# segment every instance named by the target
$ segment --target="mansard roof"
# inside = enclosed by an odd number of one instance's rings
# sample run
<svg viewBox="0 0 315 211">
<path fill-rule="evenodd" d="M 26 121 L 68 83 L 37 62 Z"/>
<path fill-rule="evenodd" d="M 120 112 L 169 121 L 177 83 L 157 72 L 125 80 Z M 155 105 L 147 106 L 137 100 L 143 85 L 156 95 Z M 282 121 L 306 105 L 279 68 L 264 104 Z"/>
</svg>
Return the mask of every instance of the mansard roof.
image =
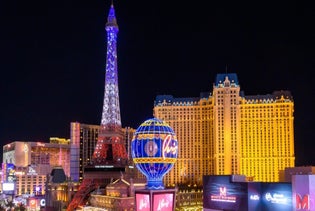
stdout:
<svg viewBox="0 0 315 211">
<path fill-rule="evenodd" d="M 165 101 L 167 103 L 188 103 L 197 102 L 201 99 L 197 97 L 175 98 L 171 95 L 157 95 L 155 101 L 155 105 L 160 104 L 158 103 L 163 103 Z"/>
<path fill-rule="evenodd" d="M 225 81 L 226 77 L 228 78 L 230 82 L 236 84 L 237 86 L 239 85 L 238 78 L 236 73 L 227 73 L 223 74 L 218 74 L 216 75 L 215 86 L 219 86 L 218 85 L 223 83 Z"/>
<path fill-rule="evenodd" d="M 277 100 L 281 98 L 282 96 L 285 99 L 293 100 L 293 98 L 290 91 L 285 90 L 281 90 L 279 91 L 275 91 L 271 94 L 261 95 L 246 95 L 243 97 L 247 100 L 268 100 L 266 99 L 273 100 Z"/>
</svg>

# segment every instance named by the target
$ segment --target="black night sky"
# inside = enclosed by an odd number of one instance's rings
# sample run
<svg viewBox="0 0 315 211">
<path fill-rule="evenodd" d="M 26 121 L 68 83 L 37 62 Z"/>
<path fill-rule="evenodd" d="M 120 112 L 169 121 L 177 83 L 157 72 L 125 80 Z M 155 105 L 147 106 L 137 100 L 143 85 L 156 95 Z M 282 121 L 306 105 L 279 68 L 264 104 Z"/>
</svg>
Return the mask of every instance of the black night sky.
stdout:
<svg viewBox="0 0 315 211">
<path fill-rule="evenodd" d="M 216 73 L 237 73 L 241 89 L 248 95 L 269 94 L 277 90 L 290 90 L 296 103 L 294 112 L 296 165 L 315 165 L 315 151 L 313 134 L 315 115 L 314 45 L 315 35 L 314 31 L 315 7 L 306 1 L 161 1 L 138 1 L 116 0 L 114 4 L 119 27 L 118 42 L 118 63 L 119 85 L 122 125 L 136 128 L 145 120 L 152 117 L 154 98 L 159 94 L 169 94 L 175 97 L 198 97 L 200 92 L 212 91 L 212 87 Z M 76 121 L 87 124 L 100 124 L 104 91 L 106 43 L 105 25 L 111 1 L 107 0 L 75 1 L 71 0 L 61 1 L 13 1 L 0 2 L 0 67 L 1 71 L 0 84 L 1 101 L 0 114 L 0 142 L 2 146 L 13 141 L 49 141 L 49 137 L 70 138 L 70 122 Z"/>
</svg>

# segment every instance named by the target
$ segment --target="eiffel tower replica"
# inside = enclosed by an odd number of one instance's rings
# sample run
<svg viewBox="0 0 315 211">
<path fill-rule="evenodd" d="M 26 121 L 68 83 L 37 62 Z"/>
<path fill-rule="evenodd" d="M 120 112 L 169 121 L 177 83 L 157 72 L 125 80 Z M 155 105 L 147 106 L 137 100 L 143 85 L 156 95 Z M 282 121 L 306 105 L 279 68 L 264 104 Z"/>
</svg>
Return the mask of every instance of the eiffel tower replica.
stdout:
<svg viewBox="0 0 315 211">
<path fill-rule="evenodd" d="M 74 211 L 79 205 L 84 205 L 87 201 L 89 193 L 101 187 L 103 187 L 110 183 L 114 179 L 118 179 L 125 175 L 128 164 L 128 157 L 124 135 L 122 129 L 121 122 L 119 98 L 117 61 L 117 35 L 119 30 L 116 19 L 114 7 L 112 2 L 109 12 L 105 28 L 107 33 L 107 47 L 106 64 L 105 83 L 103 107 L 101 123 L 97 143 L 95 147 L 91 163 L 84 167 L 84 172 L 83 179 L 78 190 L 71 201 L 66 211 Z"/>
<path fill-rule="evenodd" d="M 118 79 L 117 62 L 117 41 L 118 27 L 115 15 L 115 11 L 112 3 L 111 6 L 108 17 L 105 29 L 107 33 L 107 45 L 106 68 L 105 83 L 103 107 L 102 115 L 101 124 L 98 136 L 98 140 L 93 154 L 92 163 L 95 167 L 100 167 L 104 165 L 112 165 L 117 167 L 126 165 L 128 160 L 125 141 L 124 136 L 122 131 L 120 110 L 119 97 Z"/>
</svg>

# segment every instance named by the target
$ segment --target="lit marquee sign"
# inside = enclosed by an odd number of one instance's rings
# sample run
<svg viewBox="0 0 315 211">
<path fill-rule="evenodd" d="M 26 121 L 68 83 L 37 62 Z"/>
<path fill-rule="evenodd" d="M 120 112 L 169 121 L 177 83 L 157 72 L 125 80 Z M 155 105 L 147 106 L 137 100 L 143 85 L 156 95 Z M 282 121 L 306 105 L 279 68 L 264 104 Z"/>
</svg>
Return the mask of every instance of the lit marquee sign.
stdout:
<svg viewBox="0 0 315 211">
<path fill-rule="evenodd" d="M 225 186 L 219 188 L 219 195 L 215 195 L 215 194 L 210 195 L 211 201 L 227 202 L 234 203 L 236 202 L 236 196 L 227 195 L 227 191 Z"/>
</svg>

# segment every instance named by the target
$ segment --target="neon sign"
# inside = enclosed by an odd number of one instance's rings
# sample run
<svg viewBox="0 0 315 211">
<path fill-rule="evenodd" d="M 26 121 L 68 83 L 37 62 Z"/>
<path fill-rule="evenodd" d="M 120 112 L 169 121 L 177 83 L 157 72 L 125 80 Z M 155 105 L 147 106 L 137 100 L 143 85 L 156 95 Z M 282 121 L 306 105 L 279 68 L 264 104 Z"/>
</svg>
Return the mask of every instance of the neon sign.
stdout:
<svg viewBox="0 0 315 211">
<path fill-rule="evenodd" d="M 300 194 L 296 194 L 296 210 L 310 210 L 310 199 L 308 194 L 304 195 L 303 198 Z"/>
<path fill-rule="evenodd" d="M 150 211 L 150 206 L 149 195 L 145 194 L 136 194 L 137 208 L 137 210 L 144 211 Z"/>
<path fill-rule="evenodd" d="M 29 204 L 30 208 L 34 208 L 32 209 L 36 208 L 36 199 L 30 199 Z"/>
<path fill-rule="evenodd" d="M 158 203 L 158 208 L 156 209 L 161 210 L 162 208 L 166 208 L 169 207 L 169 202 L 164 199 L 161 199 Z"/>
<path fill-rule="evenodd" d="M 282 194 L 280 194 L 276 193 L 272 194 L 269 192 L 265 194 L 265 198 L 266 200 L 272 202 L 270 203 L 282 204 L 286 204 L 287 202 L 287 198 Z"/>
<path fill-rule="evenodd" d="M 42 206 L 42 207 L 46 206 L 46 202 L 45 199 L 41 199 L 40 202 L 40 206 Z"/>
<path fill-rule="evenodd" d="M 163 180 L 164 175 L 170 171 L 177 159 L 178 147 L 178 142 L 176 138 L 175 134 L 172 128 L 166 123 L 161 120 L 156 118 L 152 118 L 147 120 L 137 128 L 132 140 L 131 145 L 132 158 L 137 167 L 147 178 L 147 189 L 164 189 L 164 185 Z M 161 124 L 164 126 L 157 126 L 156 124 Z M 149 126 L 146 124 L 150 122 Z"/>
<path fill-rule="evenodd" d="M 172 211 L 173 209 L 173 194 L 167 193 L 165 194 L 155 194 L 154 197 L 153 210 L 162 211 Z"/>
<path fill-rule="evenodd" d="M 172 138 L 172 136 L 171 135 L 167 135 L 164 140 L 163 143 L 162 154 L 163 152 L 162 156 L 165 161 L 165 154 L 170 153 L 170 152 L 174 155 L 178 154 L 177 153 L 177 148 L 178 148 L 175 144 L 174 142 L 174 145 L 176 146 L 171 146 Z"/>
<path fill-rule="evenodd" d="M 254 195 L 250 195 L 250 199 L 256 201 L 260 199 L 259 195 L 257 194 L 252 194 Z"/>
<path fill-rule="evenodd" d="M 217 201 L 224 202 L 235 203 L 236 201 L 236 197 L 234 196 L 227 196 L 227 192 L 226 187 L 220 187 L 219 190 L 219 195 L 211 195 L 210 197 L 212 202 L 213 201 Z"/>
<path fill-rule="evenodd" d="M 28 170 L 27 175 L 38 175 L 34 167 L 30 166 L 29 166 Z"/>
</svg>

